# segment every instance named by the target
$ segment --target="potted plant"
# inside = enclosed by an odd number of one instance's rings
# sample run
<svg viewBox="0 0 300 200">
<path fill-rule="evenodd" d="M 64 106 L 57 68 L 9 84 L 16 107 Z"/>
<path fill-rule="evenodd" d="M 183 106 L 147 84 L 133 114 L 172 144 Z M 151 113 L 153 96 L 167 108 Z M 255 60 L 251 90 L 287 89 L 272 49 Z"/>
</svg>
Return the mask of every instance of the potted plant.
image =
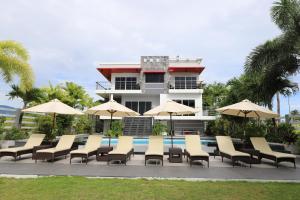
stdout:
<svg viewBox="0 0 300 200">
<path fill-rule="evenodd" d="M 2 134 L 2 137 L 1 148 L 8 148 L 16 145 L 16 140 L 18 140 L 25 139 L 27 135 L 25 132 L 18 128 L 14 127 L 12 127 L 12 128 L 5 131 L 6 132 Z"/>
<path fill-rule="evenodd" d="M 123 125 L 122 121 L 118 121 L 120 120 L 116 121 L 113 121 L 111 127 L 111 129 L 107 131 L 107 134 L 105 134 L 111 137 L 118 137 L 122 135 L 123 133 Z"/>
<path fill-rule="evenodd" d="M 283 142 L 286 150 L 291 151 L 291 153 L 297 153 L 297 147 L 296 143 L 298 139 L 298 134 L 296 134 L 295 129 L 291 124 L 286 123 L 282 123 L 278 125 L 278 134 L 282 139 Z"/>
<path fill-rule="evenodd" d="M 152 131 L 153 135 L 163 135 L 164 131 L 165 133 L 167 129 L 167 126 L 166 125 L 161 123 L 162 122 L 156 122 L 153 124 Z"/>
</svg>

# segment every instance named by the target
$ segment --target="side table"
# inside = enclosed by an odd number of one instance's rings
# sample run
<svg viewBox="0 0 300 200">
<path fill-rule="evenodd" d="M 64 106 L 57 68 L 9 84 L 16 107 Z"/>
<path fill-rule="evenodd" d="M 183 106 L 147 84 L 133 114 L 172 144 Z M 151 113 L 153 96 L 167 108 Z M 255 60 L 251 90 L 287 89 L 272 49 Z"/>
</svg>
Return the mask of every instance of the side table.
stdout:
<svg viewBox="0 0 300 200">
<path fill-rule="evenodd" d="M 99 161 L 107 161 L 107 157 L 109 152 L 113 150 L 113 147 L 109 146 L 104 146 L 99 148 L 98 148 L 96 156 L 96 160 Z"/>
<path fill-rule="evenodd" d="M 177 147 L 172 147 L 174 148 L 169 148 L 169 162 L 174 163 L 182 163 L 182 157 L 183 153 L 181 148 Z"/>
</svg>

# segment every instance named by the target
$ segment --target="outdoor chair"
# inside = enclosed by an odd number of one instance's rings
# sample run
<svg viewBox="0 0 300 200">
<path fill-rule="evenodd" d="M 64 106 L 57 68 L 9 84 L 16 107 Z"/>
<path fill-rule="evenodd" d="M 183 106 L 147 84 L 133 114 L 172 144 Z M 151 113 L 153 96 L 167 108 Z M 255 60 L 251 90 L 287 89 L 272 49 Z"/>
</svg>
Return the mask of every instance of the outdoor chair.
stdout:
<svg viewBox="0 0 300 200">
<path fill-rule="evenodd" d="M 88 159 L 89 157 L 97 154 L 97 151 L 98 149 L 101 145 L 102 137 L 99 135 L 89 135 L 88 139 L 84 147 L 84 148 L 71 151 L 70 154 L 70 165 L 71 163 L 72 158 L 79 157 L 80 157 L 82 161 L 84 157 L 87 165 Z"/>
<path fill-rule="evenodd" d="M 147 151 L 145 153 L 145 167 L 147 163 L 147 160 L 160 160 L 161 162 L 162 167 L 163 165 L 164 147 L 163 140 L 163 136 L 149 136 L 149 142 Z"/>
<path fill-rule="evenodd" d="M 25 145 L 21 147 L 17 147 L 2 149 L 0 149 L 0 157 L 5 156 L 10 156 L 14 157 L 15 161 L 17 160 L 17 157 L 21 158 L 21 155 L 32 153 L 35 146 L 40 146 L 45 136 L 45 134 L 31 134 Z"/>
<path fill-rule="evenodd" d="M 239 161 L 248 162 L 251 169 L 251 158 L 250 154 L 241 152 L 235 150 L 232 140 L 230 136 L 216 136 L 217 144 L 218 144 L 219 152 L 223 163 L 223 157 L 230 159 L 231 159 L 233 168 L 235 165 L 236 161 Z"/>
<path fill-rule="evenodd" d="M 35 163 L 37 163 L 37 160 L 50 160 L 53 162 L 55 158 L 62 156 L 65 156 L 66 159 L 67 154 L 71 151 L 72 145 L 75 139 L 75 135 L 62 135 L 56 147 L 52 148 L 45 149 L 36 151 L 35 159 Z"/>
<path fill-rule="evenodd" d="M 132 155 L 134 154 L 133 141 L 133 137 L 131 136 L 120 136 L 118 140 L 118 143 L 116 148 L 108 153 L 107 162 L 107 164 L 111 163 L 109 162 L 115 160 L 122 162 L 126 165 L 127 160 L 129 160 L 131 156 Z"/>
<path fill-rule="evenodd" d="M 184 152 L 187 157 L 187 161 L 191 164 L 189 165 L 192 166 L 193 161 L 200 160 L 205 160 L 207 163 L 208 168 L 209 166 L 209 155 L 207 152 L 203 151 L 201 145 L 200 140 L 200 136 L 198 135 L 186 135 L 185 138 L 185 144 L 186 148 L 185 148 Z"/>
<path fill-rule="evenodd" d="M 278 168 L 278 164 L 281 162 L 290 162 L 294 164 L 294 168 L 296 168 L 296 161 L 295 163 L 296 156 L 292 154 L 283 153 L 274 151 L 272 150 L 264 137 L 251 137 L 250 139 L 252 144 L 255 149 L 259 151 L 259 160 L 261 160 L 263 158 L 270 159 L 268 160 L 273 160 L 277 168 Z"/>
</svg>

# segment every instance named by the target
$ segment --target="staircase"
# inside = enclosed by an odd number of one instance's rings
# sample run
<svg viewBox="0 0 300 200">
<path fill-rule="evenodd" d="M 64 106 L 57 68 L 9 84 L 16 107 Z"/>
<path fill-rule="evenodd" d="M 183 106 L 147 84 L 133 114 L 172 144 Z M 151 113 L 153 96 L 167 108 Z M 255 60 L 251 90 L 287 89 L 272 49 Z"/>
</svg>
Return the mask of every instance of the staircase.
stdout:
<svg viewBox="0 0 300 200">
<path fill-rule="evenodd" d="M 153 118 L 151 117 L 124 117 L 123 119 L 124 127 L 123 131 L 123 135 L 138 136 L 147 136 L 152 134 L 152 126 Z"/>
</svg>

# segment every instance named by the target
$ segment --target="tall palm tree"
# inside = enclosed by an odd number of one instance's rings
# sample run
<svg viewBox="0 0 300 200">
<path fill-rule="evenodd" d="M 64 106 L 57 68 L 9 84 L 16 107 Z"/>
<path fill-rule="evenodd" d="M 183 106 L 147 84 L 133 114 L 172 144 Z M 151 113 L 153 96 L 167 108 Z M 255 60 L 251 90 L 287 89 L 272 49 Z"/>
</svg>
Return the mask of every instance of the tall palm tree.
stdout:
<svg viewBox="0 0 300 200">
<path fill-rule="evenodd" d="M 21 89 L 26 90 L 32 88 L 34 80 L 34 75 L 31 67 L 28 62 L 29 58 L 29 56 L 26 50 L 20 43 L 13 41 L 0 41 L 0 73 L 3 77 L 4 81 L 8 83 L 12 81 L 15 75 L 19 76 L 20 80 L 20 85 Z"/>
<path fill-rule="evenodd" d="M 22 90 L 19 86 L 15 85 L 13 85 L 11 86 L 12 90 L 8 93 L 9 99 L 13 99 L 18 98 L 22 99 L 23 103 L 23 109 L 27 108 L 28 104 L 32 102 L 40 102 L 41 98 L 42 98 L 43 94 L 41 90 L 37 88 L 32 88 L 28 90 Z M 23 116 L 23 112 L 21 112 L 21 113 L 18 120 L 18 127 L 21 128 Z"/>
<path fill-rule="evenodd" d="M 281 0 L 274 2 L 274 3 L 271 9 L 271 17 L 274 22 L 282 31 L 281 35 L 258 46 L 253 50 L 247 58 L 245 66 L 246 73 L 261 77 L 260 86 L 262 91 L 261 93 L 271 98 L 277 95 L 277 111 L 280 115 L 280 104 L 279 93 L 284 94 L 294 92 L 298 90 L 298 85 L 290 81 L 289 77 L 299 72 L 300 38 L 300 0 Z"/>
</svg>

